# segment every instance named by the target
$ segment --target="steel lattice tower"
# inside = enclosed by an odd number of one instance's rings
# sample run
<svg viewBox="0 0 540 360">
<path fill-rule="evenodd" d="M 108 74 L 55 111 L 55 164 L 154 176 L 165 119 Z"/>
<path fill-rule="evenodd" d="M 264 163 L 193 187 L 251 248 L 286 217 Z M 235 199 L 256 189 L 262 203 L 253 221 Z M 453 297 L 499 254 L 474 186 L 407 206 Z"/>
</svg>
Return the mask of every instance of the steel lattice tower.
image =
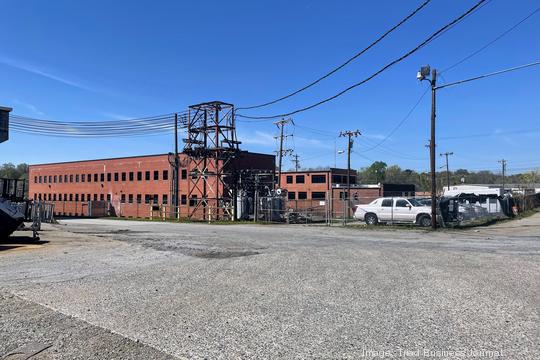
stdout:
<svg viewBox="0 0 540 360">
<path fill-rule="evenodd" d="M 189 208 L 189 217 L 201 218 L 205 220 L 234 219 L 235 195 L 234 178 L 231 168 L 231 162 L 239 153 L 239 141 L 237 140 L 234 115 L 234 105 L 218 101 L 213 101 L 190 106 L 185 126 L 187 127 L 187 136 L 184 140 L 185 145 L 184 152 L 189 158 L 188 194 Z"/>
</svg>

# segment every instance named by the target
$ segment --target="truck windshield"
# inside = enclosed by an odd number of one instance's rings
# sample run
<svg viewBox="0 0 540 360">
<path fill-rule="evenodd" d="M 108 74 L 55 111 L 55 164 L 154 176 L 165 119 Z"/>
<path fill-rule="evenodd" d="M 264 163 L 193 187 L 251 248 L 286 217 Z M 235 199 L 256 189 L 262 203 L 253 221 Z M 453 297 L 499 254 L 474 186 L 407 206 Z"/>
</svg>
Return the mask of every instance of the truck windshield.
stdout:
<svg viewBox="0 0 540 360">
<path fill-rule="evenodd" d="M 417 200 L 413 198 L 407 200 L 412 204 L 412 205 L 416 207 L 419 206 L 423 206 L 422 203 L 421 203 Z"/>
</svg>

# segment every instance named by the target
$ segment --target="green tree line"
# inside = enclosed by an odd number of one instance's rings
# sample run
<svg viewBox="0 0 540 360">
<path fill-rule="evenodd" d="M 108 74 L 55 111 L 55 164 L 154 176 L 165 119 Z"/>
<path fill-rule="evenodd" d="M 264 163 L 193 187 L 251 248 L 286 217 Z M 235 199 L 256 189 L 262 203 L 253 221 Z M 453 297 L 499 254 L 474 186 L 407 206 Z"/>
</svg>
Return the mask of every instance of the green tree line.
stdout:
<svg viewBox="0 0 540 360">
<path fill-rule="evenodd" d="M 5 163 L 0 166 L 0 178 L 21 179 L 27 179 L 28 173 L 28 164 L 23 163 L 16 165 L 12 163 Z"/>
<path fill-rule="evenodd" d="M 415 184 L 418 191 L 429 191 L 431 182 L 429 172 L 418 172 L 414 170 L 404 169 L 397 165 L 388 166 L 385 162 L 380 161 L 376 161 L 369 166 L 358 170 L 358 182 L 365 184 L 380 183 Z M 450 185 L 465 184 L 501 184 L 503 180 L 502 175 L 486 170 L 473 172 L 465 169 L 458 169 L 449 173 Z M 540 173 L 535 170 L 529 172 L 516 174 L 506 175 L 504 180 L 506 184 L 518 184 L 526 186 L 531 184 L 540 183 Z M 446 171 L 441 171 L 437 173 L 437 188 L 442 189 L 447 183 Z"/>
</svg>

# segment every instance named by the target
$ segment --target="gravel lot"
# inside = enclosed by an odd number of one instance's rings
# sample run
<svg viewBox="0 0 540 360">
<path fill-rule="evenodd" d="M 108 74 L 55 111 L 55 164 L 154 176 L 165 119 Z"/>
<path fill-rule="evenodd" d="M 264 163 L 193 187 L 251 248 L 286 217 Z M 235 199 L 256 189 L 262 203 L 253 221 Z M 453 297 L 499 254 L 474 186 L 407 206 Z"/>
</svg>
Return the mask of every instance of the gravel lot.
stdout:
<svg viewBox="0 0 540 360">
<path fill-rule="evenodd" d="M 31 359 L 154 359 L 183 358 L 238 359 L 313 358 L 317 359 L 406 358 L 431 358 L 478 358 L 533 359 L 540 359 L 539 317 L 540 289 L 540 213 L 529 218 L 474 230 L 433 232 L 418 230 L 376 230 L 297 226 L 176 224 L 110 220 L 73 219 L 43 229 L 41 245 L 0 244 L 0 358 L 18 348 L 34 343 L 50 346 Z"/>
</svg>

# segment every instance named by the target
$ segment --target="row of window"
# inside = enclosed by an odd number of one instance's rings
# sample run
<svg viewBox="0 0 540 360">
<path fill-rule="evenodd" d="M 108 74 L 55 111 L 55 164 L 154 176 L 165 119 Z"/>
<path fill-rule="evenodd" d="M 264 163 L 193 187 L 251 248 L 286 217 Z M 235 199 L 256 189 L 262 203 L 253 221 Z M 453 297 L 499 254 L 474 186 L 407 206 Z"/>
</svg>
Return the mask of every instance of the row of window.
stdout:
<svg viewBox="0 0 540 360">
<path fill-rule="evenodd" d="M 137 172 L 125 172 L 85 174 L 65 175 L 47 175 L 34 176 L 34 183 L 66 183 L 93 182 L 109 182 L 113 181 L 117 182 L 120 181 L 124 182 L 129 181 L 139 181 L 143 181 L 143 174 L 142 170 Z M 157 170 L 153 171 L 144 171 L 144 180 L 148 181 L 152 180 L 156 181 L 160 180 L 160 171 Z M 161 173 L 161 180 L 168 180 L 169 176 L 168 170 L 163 170 Z M 183 169 L 181 172 L 181 179 L 187 179 L 187 170 Z"/>
<path fill-rule="evenodd" d="M 73 201 L 77 202 L 79 201 L 83 202 L 88 201 L 104 201 L 111 202 L 111 194 L 68 194 L 34 193 L 34 200 L 53 201 Z M 133 203 L 142 204 L 143 198 L 143 194 L 121 194 L 120 199 L 120 203 L 126 203 L 131 204 Z M 160 204 L 158 194 L 144 194 L 144 204 Z M 161 197 L 161 204 L 165 205 L 168 204 L 168 195 L 164 193 Z M 180 198 L 180 205 L 187 205 L 187 195 L 183 194 Z M 190 206 L 195 206 L 199 200 L 194 194 L 190 200 Z"/>
<path fill-rule="evenodd" d="M 307 194 L 307 192 L 298 192 L 298 197 L 296 197 L 296 192 L 293 192 L 289 191 L 288 194 L 288 199 L 291 200 L 304 200 L 308 199 Z M 311 192 L 311 199 L 314 200 L 325 200 L 326 198 L 326 192 Z M 346 199 L 346 192 L 340 192 L 340 199 Z M 353 196 L 354 200 L 358 200 L 358 195 L 356 192 Z"/>
<path fill-rule="evenodd" d="M 298 184 L 305 184 L 306 180 L 305 175 L 286 175 L 286 183 L 291 184 L 295 183 Z M 315 174 L 311 176 L 311 184 L 325 184 L 327 181 L 327 176 L 323 174 Z M 347 183 L 347 175 L 337 175 L 333 174 L 332 177 L 332 183 L 342 184 Z M 356 176 L 350 176 L 350 183 L 356 183 Z"/>
<path fill-rule="evenodd" d="M 286 183 L 289 184 L 293 184 L 293 180 L 295 180 L 295 183 L 300 184 L 304 184 L 305 182 L 305 175 L 297 175 L 295 176 L 291 175 L 287 175 L 286 178 Z M 312 175 L 311 178 L 311 183 L 315 184 L 318 183 L 322 183 L 322 184 L 326 183 L 326 175 Z"/>
<path fill-rule="evenodd" d="M 288 194 L 288 199 L 290 200 L 294 200 L 298 199 L 299 200 L 303 200 L 308 199 L 307 194 L 307 192 L 301 192 L 303 191 L 298 192 L 298 197 L 296 197 L 296 192 L 293 192 L 289 191 Z M 326 198 L 326 192 L 311 192 L 311 199 L 316 200 L 325 200 Z"/>
<path fill-rule="evenodd" d="M 83 202 L 88 201 L 111 201 L 111 194 L 50 194 L 52 193 L 44 194 L 40 194 L 34 193 L 34 200 L 55 201 L 73 201 L 77 202 L 79 201 Z M 136 203 L 141 204 L 142 202 L 142 194 L 121 194 L 120 199 L 121 203 L 133 203 L 136 198 Z M 159 194 L 144 194 L 144 204 L 159 204 Z M 168 195 L 164 193 L 161 197 L 161 204 L 168 204 Z"/>
</svg>

